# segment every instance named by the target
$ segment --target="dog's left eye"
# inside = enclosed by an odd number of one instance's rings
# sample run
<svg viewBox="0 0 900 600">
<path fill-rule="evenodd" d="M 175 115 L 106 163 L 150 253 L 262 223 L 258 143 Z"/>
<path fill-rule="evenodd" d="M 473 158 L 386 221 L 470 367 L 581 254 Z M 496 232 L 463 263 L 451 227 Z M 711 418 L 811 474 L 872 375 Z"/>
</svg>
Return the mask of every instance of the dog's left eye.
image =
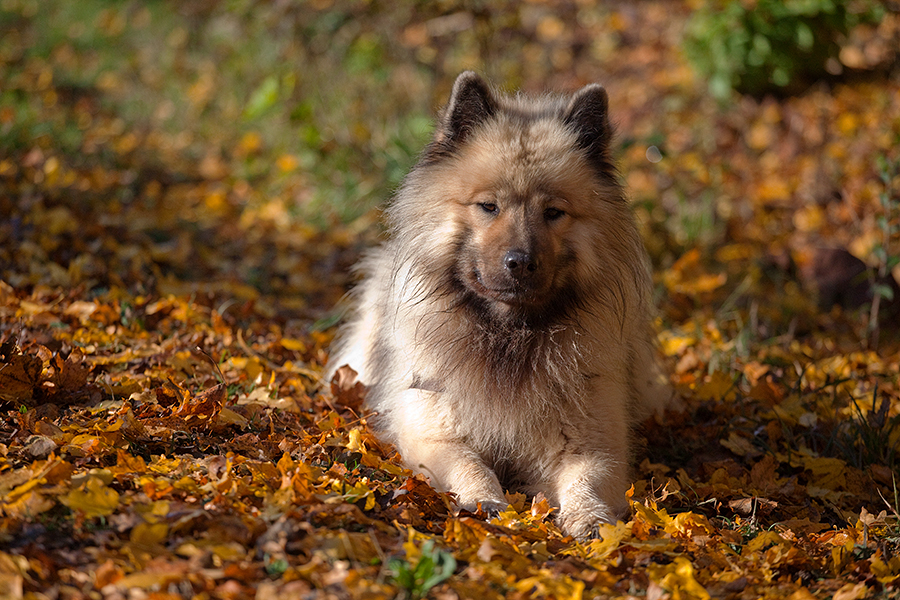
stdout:
<svg viewBox="0 0 900 600">
<path fill-rule="evenodd" d="M 551 221 L 556 220 L 563 216 L 565 212 L 559 209 L 550 207 L 544 210 L 544 216 L 546 220 Z"/>
<path fill-rule="evenodd" d="M 494 203 L 479 203 L 479 206 L 486 212 L 492 214 L 498 214 L 498 206 Z"/>
</svg>

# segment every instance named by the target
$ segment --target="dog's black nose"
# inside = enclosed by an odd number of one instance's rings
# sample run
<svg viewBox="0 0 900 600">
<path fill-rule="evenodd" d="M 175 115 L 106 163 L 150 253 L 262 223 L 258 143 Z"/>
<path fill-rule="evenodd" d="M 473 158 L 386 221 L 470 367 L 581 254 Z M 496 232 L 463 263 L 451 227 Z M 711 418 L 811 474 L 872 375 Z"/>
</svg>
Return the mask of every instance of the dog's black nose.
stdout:
<svg viewBox="0 0 900 600">
<path fill-rule="evenodd" d="M 524 277 L 534 273 L 537 269 L 537 264 L 530 253 L 520 250 L 509 250 L 504 257 L 504 265 L 513 277 Z"/>
</svg>

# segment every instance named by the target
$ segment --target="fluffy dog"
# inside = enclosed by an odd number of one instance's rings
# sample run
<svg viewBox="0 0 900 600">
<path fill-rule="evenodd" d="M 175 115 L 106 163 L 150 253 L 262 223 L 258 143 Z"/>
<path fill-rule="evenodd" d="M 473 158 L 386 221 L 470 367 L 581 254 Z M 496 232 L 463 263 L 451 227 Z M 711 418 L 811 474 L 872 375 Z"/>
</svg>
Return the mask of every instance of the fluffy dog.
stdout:
<svg viewBox="0 0 900 600">
<path fill-rule="evenodd" d="M 661 407 L 670 394 L 656 361 L 651 332 L 651 278 L 649 262 L 610 155 L 611 138 L 607 93 L 600 85 L 588 85 L 571 96 L 508 96 L 495 92 L 474 72 L 459 75 L 432 139 L 386 211 L 390 238 L 360 262 L 361 281 L 352 293 L 355 308 L 336 338 L 329 370 L 348 363 L 369 388 L 367 403 L 378 414 L 373 423 L 382 437 L 396 445 L 407 465 L 428 475 L 434 487 L 455 493 L 462 508 L 495 511 L 507 506 L 503 488 L 542 493 L 558 508 L 557 521 L 565 533 L 588 538 L 598 524 L 617 520 L 627 509 L 630 433 L 634 421 Z"/>
</svg>

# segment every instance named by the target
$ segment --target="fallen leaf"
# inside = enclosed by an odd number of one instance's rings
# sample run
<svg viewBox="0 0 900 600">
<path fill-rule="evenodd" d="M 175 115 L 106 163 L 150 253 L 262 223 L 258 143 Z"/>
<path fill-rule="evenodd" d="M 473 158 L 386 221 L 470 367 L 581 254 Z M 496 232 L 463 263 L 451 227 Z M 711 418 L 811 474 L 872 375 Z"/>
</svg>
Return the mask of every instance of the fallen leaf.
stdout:
<svg viewBox="0 0 900 600">
<path fill-rule="evenodd" d="M 33 356 L 18 353 L 10 357 L 7 362 L 0 364 L 0 398 L 10 401 L 19 402 L 26 402 L 32 399 L 35 387 L 39 384 L 42 366 L 41 360 Z"/>
<path fill-rule="evenodd" d="M 66 495 L 60 498 L 61 502 L 73 510 L 81 512 L 87 518 L 107 516 L 113 513 L 119 507 L 120 495 L 116 491 L 106 486 L 99 477 L 89 477 L 83 486 L 77 489 L 73 489 Z"/>
</svg>

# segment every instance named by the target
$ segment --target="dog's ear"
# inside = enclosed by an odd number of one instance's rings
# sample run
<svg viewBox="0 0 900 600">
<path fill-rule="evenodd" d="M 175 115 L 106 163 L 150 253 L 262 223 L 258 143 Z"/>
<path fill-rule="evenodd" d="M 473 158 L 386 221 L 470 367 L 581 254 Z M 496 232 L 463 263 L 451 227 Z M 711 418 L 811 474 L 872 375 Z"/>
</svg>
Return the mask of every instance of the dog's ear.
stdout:
<svg viewBox="0 0 900 600">
<path fill-rule="evenodd" d="M 456 145 L 464 142 L 479 125 L 494 115 L 497 109 L 497 102 L 488 84 L 478 75 L 471 71 L 465 71 L 458 76 L 454 84 L 449 102 L 443 113 L 435 141 L 445 144 Z"/>
<path fill-rule="evenodd" d="M 596 166 L 605 169 L 609 161 L 608 152 L 612 136 L 612 127 L 609 120 L 608 111 L 608 95 L 604 88 L 597 84 L 590 84 L 575 93 L 564 113 L 563 121 L 573 129 L 577 135 L 578 145 L 586 151 L 589 159 Z"/>
</svg>

